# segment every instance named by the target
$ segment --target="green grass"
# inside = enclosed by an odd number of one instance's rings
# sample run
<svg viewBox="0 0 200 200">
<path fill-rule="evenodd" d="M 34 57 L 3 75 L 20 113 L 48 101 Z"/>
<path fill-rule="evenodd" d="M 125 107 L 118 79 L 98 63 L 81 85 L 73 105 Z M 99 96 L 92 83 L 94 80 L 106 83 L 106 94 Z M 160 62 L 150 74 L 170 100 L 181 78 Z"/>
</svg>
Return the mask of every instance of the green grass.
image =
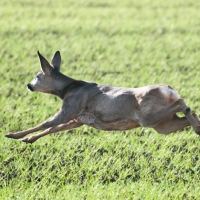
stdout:
<svg viewBox="0 0 200 200">
<path fill-rule="evenodd" d="M 149 199 L 200 199 L 200 139 L 191 128 L 167 136 L 158 134 L 153 130 L 140 128 L 124 132 L 109 132 L 99 131 L 85 126 L 72 131 L 67 131 L 47 136 L 42 138 L 32 145 L 27 145 L 22 142 L 5 138 L 5 134 L 11 131 L 18 131 L 37 125 L 51 116 L 61 107 L 61 101 L 53 96 L 37 93 L 29 93 L 25 85 L 31 81 L 39 70 L 39 61 L 37 57 L 37 49 L 49 60 L 56 50 L 60 50 L 63 59 L 62 68 L 63 73 L 76 79 L 82 79 L 100 83 L 126 87 L 135 87 L 160 83 L 169 84 L 177 89 L 188 105 L 200 116 L 199 102 L 200 92 L 200 36 L 200 2 L 196 0 L 143 1 L 129 0 L 119 1 L 115 0 L 105 1 L 96 0 L 78 1 L 61 0 L 55 1 L 46 0 L 40 1 L 10 0 L 12 1 L 0 0 L 0 73 L 1 77 L 0 92 L 0 126 L 0 200 L 15 199 L 25 200 L 30 199 L 59 199 L 87 200 L 106 199 Z"/>
</svg>

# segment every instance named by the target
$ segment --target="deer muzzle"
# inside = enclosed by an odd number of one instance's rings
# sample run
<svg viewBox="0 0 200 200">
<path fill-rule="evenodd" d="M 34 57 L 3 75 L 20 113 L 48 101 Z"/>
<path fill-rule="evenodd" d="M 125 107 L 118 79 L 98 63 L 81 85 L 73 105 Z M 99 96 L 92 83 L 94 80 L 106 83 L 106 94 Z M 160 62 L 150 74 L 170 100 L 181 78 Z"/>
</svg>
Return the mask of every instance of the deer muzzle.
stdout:
<svg viewBox="0 0 200 200">
<path fill-rule="evenodd" d="M 27 85 L 28 90 L 33 91 L 33 88 L 31 84 L 29 82 Z"/>
</svg>

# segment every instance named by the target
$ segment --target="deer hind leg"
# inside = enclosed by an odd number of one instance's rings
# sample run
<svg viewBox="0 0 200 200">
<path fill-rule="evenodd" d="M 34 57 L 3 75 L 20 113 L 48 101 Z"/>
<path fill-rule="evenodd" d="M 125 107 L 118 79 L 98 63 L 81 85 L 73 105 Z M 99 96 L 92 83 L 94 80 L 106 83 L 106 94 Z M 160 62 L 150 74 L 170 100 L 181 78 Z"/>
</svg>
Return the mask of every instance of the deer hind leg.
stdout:
<svg viewBox="0 0 200 200">
<path fill-rule="evenodd" d="M 189 107 L 186 106 L 185 102 L 181 99 L 179 99 L 183 102 L 181 102 L 182 110 L 181 110 L 184 114 L 188 120 L 190 124 L 193 128 L 196 134 L 197 133 L 199 136 L 200 134 L 200 122 L 196 114 L 194 112 L 193 115 Z"/>
<path fill-rule="evenodd" d="M 197 116 L 195 115 L 197 114 L 192 114 L 190 110 L 188 111 L 190 112 L 184 113 L 190 123 L 190 124 L 193 128 L 196 134 L 197 133 L 199 136 L 200 134 L 200 122 Z"/>
<path fill-rule="evenodd" d="M 32 143 L 39 139 L 40 138 L 51 133 L 55 133 L 60 131 L 67 130 L 71 129 L 76 128 L 82 125 L 82 123 L 78 123 L 76 120 L 72 120 L 67 123 L 58 125 L 47 129 L 42 132 L 32 136 L 22 139 L 22 141 L 28 143 Z"/>
<path fill-rule="evenodd" d="M 162 134 L 167 134 L 178 131 L 179 130 L 181 130 L 188 126 L 190 126 L 190 124 L 187 118 L 185 117 L 180 117 L 182 118 L 178 117 L 176 114 L 172 117 L 174 118 L 168 119 L 160 123 L 153 128 L 159 133 Z"/>
<path fill-rule="evenodd" d="M 191 125 L 196 133 L 199 134 L 200 134 L 200 124 L 198 119 L 197 116 L 192 114 L 190 108 L 188 107 L 187 106 L 183 100 L 184 99 L 178 99 L 178 100 L 166 106 L 161 106 L 160 109 L 156 109 L 156 111 L 153 111 L 149 114 L 148 114 L 141 119 L 141 125 L 144 126 L 153 127 L 153 128 L 157 126 L 157 130 L 159 126 L 160 125 L 165 123 L 168 124 L 170 127 L 170 124 L 174 126 L 172 127 L 171 128 L 171 132 L 176 131 L 179 125 L 180 127 L 179 131 L 183 126 L 183 128 L 189 125 Z M 174 114 L 178 112 L 183 112 L 186 118 L 173 118 Z M 187 117 L 188 123 L 186 120 Z M 174 120 L 169 120 L 169 119 L 173 119 Z M 162 125 L 163 127 L 165 126 L 163 125 Z"/>
</svg>

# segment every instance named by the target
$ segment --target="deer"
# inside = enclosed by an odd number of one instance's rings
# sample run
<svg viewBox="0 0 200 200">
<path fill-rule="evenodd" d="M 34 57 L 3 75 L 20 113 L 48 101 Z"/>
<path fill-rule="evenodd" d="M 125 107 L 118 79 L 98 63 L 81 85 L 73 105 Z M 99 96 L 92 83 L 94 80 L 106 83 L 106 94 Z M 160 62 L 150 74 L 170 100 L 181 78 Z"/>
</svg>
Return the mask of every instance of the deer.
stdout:
<svg viewBox="0 0 200 200">
<path fill-rule="evenodd" d="M 49 134 L 72 129 L 85 125 L 101 130 L 108 131 L 124 131 L 133 129 L 139 127 L 147 127 L 155 129 L 159 134 L 167 134 L 181 130 L 182 130 L 186 127 L 191 126 L 196 134 L 200 135 L 200 121 L 196 114 L 188 107 L 175 89 L 168 85 L 154 85 L 132 88 L 126 88 L 100 84 L 74 79 L 65 75 L 60 71 L 61 65 L 61 56 L 59 51 L 56 51 L 50 63 L 49 61 L 38 52 L 41 67 L 41 71 L 37 73 L 36 78 L 27 84 L 27 88 L 32 92 L 36 91 L 55 95 L 62 100 L 62 105 L 59 111 L 52 117 L 37 126 L 24 130 L 15 133 L 11 132 L 5 135 L 8 138 L 19 139 L 26 143 L 32 143 L 44 136 Z M 41 132 L 31 136 L 25 137 L 29 134 L 40 130 Z M 179 112 L 183 112 L 184 116 L 180 117 L 178 115 Z"/>
</svg>

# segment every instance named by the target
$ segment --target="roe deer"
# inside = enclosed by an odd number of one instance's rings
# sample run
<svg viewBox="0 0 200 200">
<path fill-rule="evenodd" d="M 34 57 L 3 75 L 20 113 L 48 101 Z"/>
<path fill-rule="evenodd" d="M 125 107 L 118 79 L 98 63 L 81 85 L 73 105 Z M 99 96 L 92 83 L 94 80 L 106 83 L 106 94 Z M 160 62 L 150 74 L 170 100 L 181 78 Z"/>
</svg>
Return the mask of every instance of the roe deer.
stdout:
<svg viewBox="0 0 200 200">
<path fill-rule="evenodd" d="M 194 113 L 192 114 L 190 109 L 180 97 L 177 91 L 170 86 L 166 85 L 154 85 L 135 88 L 124 88 L 98 84 L 84 81 L 79 81 L 66 76 L 60 72 L 61 58 L 59 50 L 56 52 L 50 64 L 38 51 L 38 55 L 41 63 L 41 70 L 33 81 L 27 85 L 28 89 L 33 92 L 36 91 L 53 94 L 59 97 L 63 102 L 61 109 L 51 118 L 37 126 L 23 131 L 7 134 L 5 137 L 17 139 L 22 138 L 28 134 L 36 131 L 43 130 L 41 133 L 22 139 L 23 142 L 32 143 L 38 139 L 48 134 L 75 128 L 85 124 L 92 127 L 102 130 L 127 130 L 142 126 L 143 127 L 149 127 L 153 128 L 158 132 L 162 134 L 168 134 L 182 129 L 188 126 L 192 126 L 194 130 L 197 134 L 200 134 L 200 123 L 198 117 Z M 185 116 L 183 117 L 178 117 L 176 112 L 183 112 Z"/>
</svg>

